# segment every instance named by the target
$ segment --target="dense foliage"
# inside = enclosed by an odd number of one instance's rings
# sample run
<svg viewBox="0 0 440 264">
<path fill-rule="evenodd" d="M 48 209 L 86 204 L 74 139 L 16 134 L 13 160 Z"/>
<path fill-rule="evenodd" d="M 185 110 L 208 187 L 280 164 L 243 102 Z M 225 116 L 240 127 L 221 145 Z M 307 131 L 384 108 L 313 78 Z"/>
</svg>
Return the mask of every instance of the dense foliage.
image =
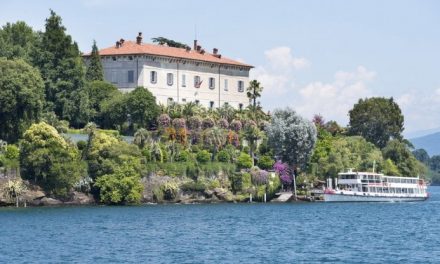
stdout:
<svg viewBox="0 0 440 264">
<path fill-rule="evenodd" d="M 75 145 L 68 142 L 52 127 L 44 122 L 32 125 L 24 134 L 21 144 L 20 160 L 22 177 L 38 184 L 44 188 L 44 190 L 57 196 L 65 197 L 76 182 L 78 182 L 85 172 L 83 164 L 80 158 L 80 154 Z"/>
<path fill-rule="evenodd" d="M 317 133 L 315 125 L 311 122 L 301 117 L 293 110 L 289 108 L 282 110 L 276 110 L 274 111 L 271 123 L 267 129 L 269 144 L 273 149 L 275 154 L 277 157 L 293 166 L 305 168 L 313 151 L 316 141 Z"/>
<path fill-rule="evenodd" d="M 16 142 L 26 129 L 33 123 L 39 121 L 43 110 L 44 94 L 44 85 L 39 73 L 37 70 L 22 60 L 7 60 L 0 57 L 0 138 L 10 142 Z"/>
<path fill-rule="evenodd" d="M 359 135 L 364 137 L 367 141 L 371 142 L 380 148 L 384 148 L 390 139 L 402 140 L 402 137 L 404 118 L 398 105 L 393 99 L 373 97 L 374 98 L 360 99 L 349 112 L 350 121 L 349 122 L 349 133 L 352 135 Z"/>
</svg>

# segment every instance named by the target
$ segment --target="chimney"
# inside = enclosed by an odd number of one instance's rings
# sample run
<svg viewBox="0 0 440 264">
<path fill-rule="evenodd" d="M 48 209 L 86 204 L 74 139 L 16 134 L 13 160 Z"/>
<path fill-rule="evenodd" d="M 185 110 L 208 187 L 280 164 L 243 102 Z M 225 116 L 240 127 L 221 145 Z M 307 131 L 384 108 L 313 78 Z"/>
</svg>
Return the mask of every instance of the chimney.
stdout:
<svg viewBox="0 0 440 264">
<path fill-rule="evenodd" d="M 205 52 L 204 48 L 203 50 L 202 48 L 200 51 L 200 55 L 201 53 L 203 55 Z"/>
<path fill-rule="evenodd" d="M 194 43 L 193 50 L 197 50 L 197 40 L 194 40 Z"/>
<path fill-rule="evenodd" d="M 188 51 L 189 53 L 191 49 L 188 45 L 186 48 L 187 53 Z"/>
<path fill-rule="evenodd" d="M 120 45 L 118 46 L 122 47 L 125 41 L 122 37 L 119 42 L 120 42 Z"/>
<path fill-rule="evenodd" d="M 137 37 L 136 38 L 136 42 L 139 46 L 142 42 L 142 32 L 139 32 Z"/>
<path fill-rule="evenodd" d="M 119 41 L 116 41 L 116 48 L 119 48 L 121 44 Z"/>
<path fill-rule="evenodd" d="M 218 51 L 218 49 L 217 48 L 213 48 L 213 54 L 216 55 L 217 55 Z"/>
<path fill-rule="evenodd" d="M 199 45 L 198 44 L 196 48 L 197 52 L 200 52 L 201 50 L 201 46 Z"/>
</svg>

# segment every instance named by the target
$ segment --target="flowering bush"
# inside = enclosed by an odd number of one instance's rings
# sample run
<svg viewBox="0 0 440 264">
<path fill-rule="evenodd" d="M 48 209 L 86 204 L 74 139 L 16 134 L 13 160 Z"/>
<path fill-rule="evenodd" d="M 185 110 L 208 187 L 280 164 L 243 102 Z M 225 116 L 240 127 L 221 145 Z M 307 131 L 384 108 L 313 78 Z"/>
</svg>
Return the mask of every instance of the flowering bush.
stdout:
<svg viewBox="0 0 440 264">
<path fill-rule="evenodd" d="M 236 132 L 238 132 L 242 129 L 242 125 L 241 121 L 237 120 L 233 120 L 230 125 L 230 128 Z"/>
<path fill-rule="evenodd" d="M 225 119 L 223 118 L 218 121 L 218 125 L 220 128 L 227 129 L 229 128 L 229 122 Z"/>
<path fill-rule="evenodd" d="M 203 129 L 212 128 L 215 124 L 213 119 L 211 118 L 205 118 L 202 123 L 202 125 Z"/>
<path fill-rule="evenodd" d="M 197 116 L 193 116 L 189 118 L 187 124 L 188 122 L 188 128 L 192 130 L 196 130 L 201 128 L 202 122 L 201 118 Z"/>
<path fill-rule="evenodd" d="M 172 123 L 176 130 L 178 130 L 182 128 L 185 128 L 186 126 L 186 120 L 183 118 L 177 118 L 173 119 Z"/>
<path fill-rule="evenodd" d="M 255 127 L 257 127 L 257 125 L 255 121 L 251 120 L 246 120 L 244 124 L 244 128 Z"/>
<path fill-rule="evenodd" d="M 171 123 L 171 119 L 168 114 L 161 114 L 158 118 L 158 123 L 160 127 L 164 128 L 169 127 Z"/>
<path fill-rule="evenodd" d="M 256 169 L 251 171 L 252 182 L 257 185 L 263 185 L 268 183 L 268 178 L 269 174 L 267 171 L 263 170 Z"/>
<path fill-rule="evenodd" d="M 292 177 L 291 177 L 289 168 L 287 164 L 280 161 L 277 161 L 273 166 L 273 168 L 280 177 L 280 179 L 282 182 L 282 183 L 287 185 L 292 183 Z"/>
<path fill-rule="evenodd" d="M 238 134 L 231 130 L 229 130 L 227 137 L 227 143 L 236 147 L 237 149 L 240 145 L 240 143 Z"/>
</svg>

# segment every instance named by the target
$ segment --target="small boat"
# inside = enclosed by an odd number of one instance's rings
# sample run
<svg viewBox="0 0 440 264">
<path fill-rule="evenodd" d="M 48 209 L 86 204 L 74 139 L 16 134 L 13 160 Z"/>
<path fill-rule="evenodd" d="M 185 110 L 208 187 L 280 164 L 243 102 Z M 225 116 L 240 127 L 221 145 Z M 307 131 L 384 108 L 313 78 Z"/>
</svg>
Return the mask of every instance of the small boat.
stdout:
<svg viewBox="0 0 440 264">
<path fill-rule="evenodd" d="M 327 180 L 327 187 L 324 191 L 324 202 L 395 202 L 418 201 L 425 201 L 429 196 L 427 189 L 427 185 L 424 180 L 417 177 L 386 176 L 380 173 L 364 172 L 355 172 L 351 170 L 347 172 L 339 173 L 333 185 L 332 179 L 331 178 Z"/>
</svg>

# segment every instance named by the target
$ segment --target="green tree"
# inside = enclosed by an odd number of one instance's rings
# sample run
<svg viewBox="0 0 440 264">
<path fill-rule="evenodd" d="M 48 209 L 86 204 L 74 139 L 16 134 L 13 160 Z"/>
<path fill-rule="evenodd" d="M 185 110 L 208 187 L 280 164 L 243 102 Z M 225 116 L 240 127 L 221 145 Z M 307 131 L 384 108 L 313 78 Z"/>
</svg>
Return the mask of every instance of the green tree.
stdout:
<svg viewBox="0 0 440 264">
<path fill-rule="evenodd" d="M 24 22 L 20 21 L 14 23 L 8 23 L 0 29 L 0 57 L 5 57 L 8 59 L 24 59 L 28 64 L 31 60 L 30 56 L 36 47 L 36 43 L 39 41 L 39 37 L 37 33 L 33 31 L 33 29 Z"/>
<path fill-rule="evenodd" d="M 99 116 L 96 121 L 102 128 L 120 129 L 123 123 L 127 121 L 128 117 L 127 115 L 128 113 L 126 101 L 127 99 L 126 94 L 118 93 L 113 96 L 103 101 L 100 105 L 100 112 Z"/>
<path fill-rule="evenodd" d="M 390 140 L 387 144 L 382 150 L 384 159 L 388 159 L 392 160 L 397 167 L 399 171 L 402 176 L 414 177 L 418 175 L 422 175 L 426 173 L 426 169 L 414 156 L 406 144 L 398 140 Z"/>
<path fill-rule="evenodd" d="M 317 131 L 315 125 L 311 122 L 297 115 L 295 111 L 289 108 L 281 110 L 279 109 L 274 111 L 271 123 L 267 129 L 268 141 L 269 146 L 273 149 L 276 156 L 285 162 L 289 163 L 291 166 L 304 168 L 309 160 L 313 152 L 317 138 Z"/>
<path fill-rule="evenodd" d="M 440 155 L 435 155 L 431 157 L 430 162 L 430 169 L 436 172 L 440 172 Z"/>
<path fill-rule="evenodd" d="M 252 167 L 253 165 L 253 161 L 252 157 L 248 154 L 244 152 L 241 152 L 237 159 L 237 167 L 243 169 L 248 169 Z"/>
<path fill-rule="evenodd" d="M 87 68 L 86 75 L 86 80 L 89 81 L 104 81 L 104 75 L 103 68 L 102 64 L 97 45 L 96 46 L 96 41 L 94 40 L 90 57 L 90 61 Z"/>
<path fill-rule="evenodd" d="M 103 175 L 97 179 L 95 186 L 99 188 L 100 192 L 100 201 L 107 204 L 135 204 L 140 203 L 142 195 L 143 187 L 140 181 L 140 176 L 139 171 L 136 170 L 137 165 L 135 160 L 127 160 L 125 163 L 115 169 L 113 173 Z"/>
<path fill-rule="evenodd" d="M 62 24 L 61 17 L 51 10 L 51 16 L 46 19 L 45 32 L 41 34 L 41 41 L 38 42 L 38 47 L 32 54 L 33 65 L 38 67 L 45 82 L 46 106 L 48 110 L 52 110 L 57 114 L 59 118 L 68 120 L 72 125 L 77 126 L 83 125 L 87 123 L 90 115 L 88 103 L 88 93 L 84 90 L 85 78 L 84 65 L 77 44 L 73 42 L 71 36 L 66 34 L 66 29 Z"/>
<path fill-rule="evenodd" d="M 252 165 L 254 165 L 254 163 L 253 161 L 255 157 L 254 156 L 255 150 L 256 152 L 257 144 L 258 140 L 261 139 L 262 135 L 262 133 L 255 124 L 249 124 L 244 126 L 246 127 L 245 128 L 243 132 L 243 135 L 246 141 L 248 142 L 249 146 L 249 153 L 252 158 Z"/>
<path fill-rule="evenodd" d="M 42 187 L 47 193 L 55 195 L 65 197 L 73 186 L 85 173 L 84 167 L 81 161 L 79 152 L 74 145 L 67 142 L 53 127 L 43 122 L 38 124 L 33 124 L 24 134 L 21 144 L 20 158 L 21 168 L 21 174 L 24 179 L 31 180 Z"/>
<path fill-rule="evenodd" d="M 89 95 L 90 115 L 94 122 L 100 124 L 102 121 L 102 104 L 105 104 L 109 100 L 116 96 L 121 95 L 117 88 L 113 84 L 103 81 L 92 81 L 86 83 L 86 89 Z"/>
<path fill-rule="evenodd" d="M 137 87 L 137 88 L 128 94 L 126 102 L 127 110 L 131 117 L 132 122 L 137 124 L 139 127 L 146 128 L 152 126 L 155 122 L 160 113 L 160 109 L 156 103 L 156 100 L 152 93 L 145 88 L 141 87 Z"/>
<path fill-rule="evenodd" d="M 134 133 L 134 138 L 133 143 L 139 147 L 141 149 L 143 149 L 151 139 L 149 132 L 145 129 L 141 128 L 142 129 L 137 130 L 135 134 Z"/>
<path fill-rule="evenodd" d="M 427 153 L 425 149 L 417 149 L 412 152 L 416 159 L 425 164 L 429 166 L 430 160 L 429 154 Z"/>
<path fill-rule="evenodd" d="M 257 80 L 253 80 L 249 83 L 249 87 L 247 89 L 247 96 L 253 103 L 253 108 L 256 109 L 257 104 L 256 102 L 257 98 L 261 97 L 261 94 L 263 90 L 263 87 L 261 87 L 259 82 Z"/>
<path fill-rule="evenodd" d="M 349 124 L 349 133 L 352 135 L 360 135 L 380 148 L 384 148 L 388 141 L 392 139 L 397 139 L 401 141 L 402 137 L 404 118 L 398 105 L 398 104 L 394 102 L 393 98 L 388 99 L 386 98 L 372 97 L 374 98 L 360 99 L 349 112 L 350 119 Z"/>
<path fill-rule="evenodd" d="M 157 43 L 160 45 L 165 45 L 165 44 L 170 47 L 182 48 L 186 49 L 187 48 L 191 48 L 187 45 L 164 37 L 155 37 L 157 38 L 152 38 L 153 43 Z"/>
<path fill-rule="evenodd" d="M 0 138 L 10 142 L 16 142 L 22 135 L 25 130 L 33 123 L 39 120 L 42 112 L 44 100 L 44 84 L 38 71 L 22 60 L 7 60 L 0 57 Z"/>
</svg>

